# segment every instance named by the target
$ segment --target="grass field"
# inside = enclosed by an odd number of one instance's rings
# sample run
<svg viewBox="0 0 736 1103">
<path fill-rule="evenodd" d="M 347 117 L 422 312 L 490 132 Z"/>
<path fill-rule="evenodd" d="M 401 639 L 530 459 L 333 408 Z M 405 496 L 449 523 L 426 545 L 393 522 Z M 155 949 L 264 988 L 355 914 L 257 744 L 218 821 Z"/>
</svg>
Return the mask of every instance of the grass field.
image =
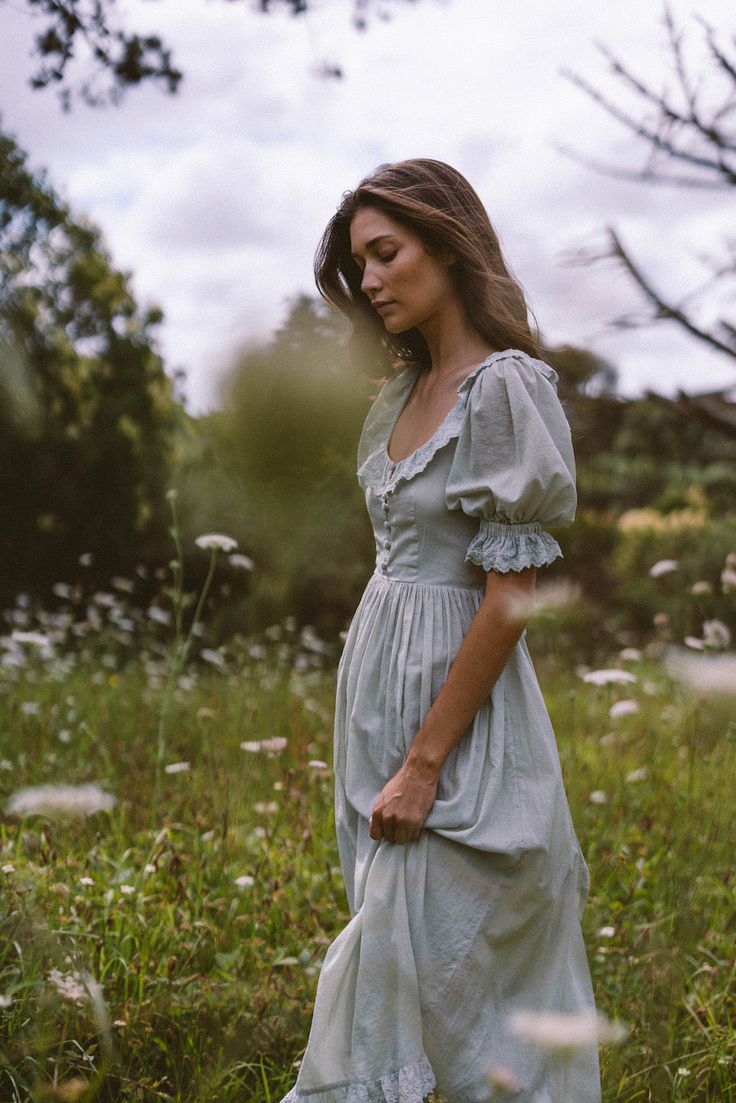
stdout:
<svg viewBox="0 0 736 1103">
<path fill-rule="evenodd" d="M 257 640 L 239 639 L 195 662 L 182 650 L 174 663 L 163 642 L 167 625 L 150 620 L 145 638 L 122 595 L 111 592 L 61 617 L 35 616 L 21 605 L 10 611 L 0 685 L 0 799 L 7 812 L 0 822 L 0 1102 L 51 1099 L 257 1103 L 280 1099 L 293 1081 L 306 1038 L 319 967 L 327 945 L 348 919 L 333 832 L 331 750 L 335 654 L 288 621 Z M 600 1049 L 605 1101 L 736 1101 L 736 1036 L 733 992 L 736 921 L 733 798 L 736 735 L 732 697 L 695 695 L 670 678 L 660 661 L 628 651 L 612 654 L 605 666 L 630 671 L 636 681 L 592 684 L 574 662 L 547 652 L 536 663 L 556 732 L 573 818 L 592 876 L 584 927 L 598 1005 L 630 1030 L 624 1043 Z M 88 815 L 10 814 L 7 801 L 25 787 L 44 784 L 95 784 L 115 798 L 113 807 Z M 536 659 L 533 624 L 528 643 Z"/>
</svg>

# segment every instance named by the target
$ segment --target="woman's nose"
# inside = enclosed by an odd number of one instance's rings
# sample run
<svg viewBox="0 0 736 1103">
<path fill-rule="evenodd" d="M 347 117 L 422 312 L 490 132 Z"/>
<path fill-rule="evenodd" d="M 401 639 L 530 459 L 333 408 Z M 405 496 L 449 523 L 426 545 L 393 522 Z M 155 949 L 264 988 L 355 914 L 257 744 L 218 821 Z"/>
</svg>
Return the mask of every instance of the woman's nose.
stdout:
<svg viewBox="0 0 736 1103">
<path fill-rule="evenodd" d="M 380 288 L 380 282 L 377 278 L 375 271 L 366 264 L 361 281 L 361 291 L 365 294 L 370 296 L 370 292 L 374 292 Z"/>
</svg>

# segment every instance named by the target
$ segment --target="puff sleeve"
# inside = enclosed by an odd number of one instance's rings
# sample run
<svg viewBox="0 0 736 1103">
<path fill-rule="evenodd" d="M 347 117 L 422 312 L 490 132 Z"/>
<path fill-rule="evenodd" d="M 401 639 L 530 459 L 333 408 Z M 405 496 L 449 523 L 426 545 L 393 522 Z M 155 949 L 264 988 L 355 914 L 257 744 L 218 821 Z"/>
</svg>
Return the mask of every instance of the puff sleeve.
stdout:
<svg viewBox="0 0 736 1103">
<path fill-rule="evenodd" d="M 520 352 L 489 362 L 468 384 L 464 417 L 446 486 L 445 499 L 447 509 L 461 509 L 465 514 L 479 518 L 479 529 L 467 548 L 465 559 L 486 569 L 504 572 L 549 564 L 563 554 L 557 542 L 543 527 L 571 524 L 576 509 L 575 464 L 570 429 L 556 391 L 557 374 L 549 366 Z"/>
</svg>

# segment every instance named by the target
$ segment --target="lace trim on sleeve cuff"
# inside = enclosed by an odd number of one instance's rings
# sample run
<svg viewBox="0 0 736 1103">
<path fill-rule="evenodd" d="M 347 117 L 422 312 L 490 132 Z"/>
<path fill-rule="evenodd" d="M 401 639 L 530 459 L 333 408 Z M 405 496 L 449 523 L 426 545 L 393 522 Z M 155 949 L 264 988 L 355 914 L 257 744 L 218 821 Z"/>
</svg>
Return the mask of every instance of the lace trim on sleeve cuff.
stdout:
<svg viewBox="0 0 736 1103">
<path fill-rule="evenodd" d="M 538 567 L 549 565 L 563 554 L 557 541 L 536 522 L 514 524 L 481 520 L 479 530 L 468 546 L 464 560 L 477 564 L 486 571 L 492 570 L 500 572 L 517 571 L 533 566 Z"/>
</svg>

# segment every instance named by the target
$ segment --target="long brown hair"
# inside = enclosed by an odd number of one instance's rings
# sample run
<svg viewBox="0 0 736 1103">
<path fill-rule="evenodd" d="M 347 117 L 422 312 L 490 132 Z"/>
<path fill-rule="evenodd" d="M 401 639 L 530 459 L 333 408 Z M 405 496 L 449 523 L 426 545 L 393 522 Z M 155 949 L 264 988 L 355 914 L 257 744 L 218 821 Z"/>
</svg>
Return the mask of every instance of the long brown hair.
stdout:
<svg viewBox="0 0 736 1103">
<path fill-rule="evenodd" d="M 352 339 L 358 344 L 381 347 L 388 362 L 414 362 L 427 369 L 432 365 L 422 333 L 415 328 L 396 334 L 389 333 L 361 289 L 362 272 L 351 255 L 350 222 L 360 207 L 374 207 L 416 233 L 431 253 L 448 248 L 457 259 L 450 269 L 473 326 L 495 349 L 518 348 L 535 357 L 541 358 L 538 327 L 533 335 L 529 322 L 530 309 L 521 286 L 506 266 L 497 236 L 482 202 L 467 180 L 447 163 L 432 159 L 413 159 L 382 165 L 363 179 L 355 190 L 345 192 L 335 215 L 330 220 L 315 251 L 314 270 L 316 285 L 326 301 L 346 315 L 352 324 Z"/>
</svg>

